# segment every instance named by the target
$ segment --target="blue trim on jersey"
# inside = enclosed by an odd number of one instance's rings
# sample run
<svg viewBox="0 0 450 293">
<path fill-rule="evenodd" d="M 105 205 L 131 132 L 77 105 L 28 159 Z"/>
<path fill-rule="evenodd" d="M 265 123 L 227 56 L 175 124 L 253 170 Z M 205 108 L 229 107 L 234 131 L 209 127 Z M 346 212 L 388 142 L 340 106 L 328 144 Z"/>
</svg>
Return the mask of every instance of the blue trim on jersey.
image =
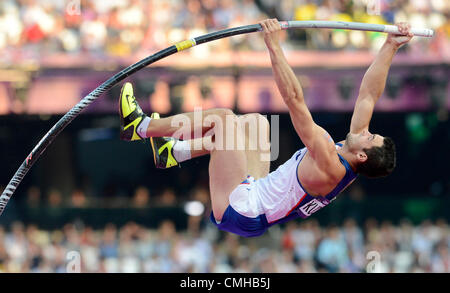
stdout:
<svg viewBox="0 0 450 293">
<path fill-rule="evenodd" d="M 334 189 L 331 192 L 324 196 L 313 196 L 308 193 L 302 185 L 298 176 L 298 168 L 300 163 L 306 154 L 307 150 L 306 150 L 302 158 L 298 162 L 296 170 L 297 174 L 296 175 L 297 181 L 304 192 L 305 192 L 306 196 L 303 200 L 303 204 L 295 209 L 286 217 L 274 222 L 275 223 L 285 222 L 284 219 L 287 218 L 291 219 L 294 217 L 298 217 L 307 218 L 299 209 L 314 199 L 319 200 L 322 204 L 327 205 L 346 187 L 349 183 L 357 177 L 357 175 L 352 169 L 349 163 L 339 154 L 338 155 L 340 161 L 346 169 L 346 172 L 344 176 Z M 342 147 L 342 143 L 336 143 L 336 145 Z M 301 153 L 296 157 L 297 160 Z"/>
<path fill-rule="evenodd" d="M 340 161 L 344 166 L 346 170 L 346 173 L 343 178 L 335 188 L 328 194 L 325 197 L 330 200 L 337 196 L 349 183 L 357 177 L 357 175 L 352 169 L 349 163 L 339 154 L 338 154 Z"/>
<path fill-rule="evenodd" d="M 249 178 L 252 176 L 248 175 L 246 179 L 239 184 L 250 184 L 251 183 Z"/>
<path fill-rule="evenodd" d="M 305 189 L 302 185 L 298 177 L 298 169 L 299 165 L 302 160 L 306 154 L 307 150 L 306 150 L 302 158 L 302 159 L 300 159 L 297 165 L 296 170 L 295 169 L 297 181 L 302 189 L 306 194 L 308 196 L 310 196 L 308 192 L 307 193 Z M 298 159 L 298 155 L 297 158 L 295 159 Z"/>
<path fill-rule="evenodd" d="M 352 169 L 349 163 L 339 154 L 337 154 L 339 158 L 341 163 L 342 163 L 346 170 L 346 174 L 344 176 L 335 188 L 328 194 L 324 196 L 328 199 L 332 199 L 334 197 L 349 183 L 354 179 L 358 176 L 357 175 Z M 299 184 L 302 189 L 307 195 L 308 196 L 315 197 L 308 193 L 302 185 L 299 178 L 298 177 L 298 168 L 300 163 L 306 154 L 307 150 L 306 150 L 304 155 L 297 165 L 296 172 L 297 172 L 296 177 Z M 338 143 L 335 144 L 342 147 L 342 144 Z M 299 154 L 296 159 L 298 159 Z"/>
</svg>

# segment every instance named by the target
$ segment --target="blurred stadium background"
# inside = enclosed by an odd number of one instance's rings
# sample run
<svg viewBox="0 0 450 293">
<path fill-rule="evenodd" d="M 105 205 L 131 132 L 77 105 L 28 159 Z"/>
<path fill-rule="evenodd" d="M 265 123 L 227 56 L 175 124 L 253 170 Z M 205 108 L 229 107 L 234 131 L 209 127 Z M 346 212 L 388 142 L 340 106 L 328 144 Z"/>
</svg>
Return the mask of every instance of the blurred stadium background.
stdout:
<svg viewBox="0 0 450 293">
<path fill-rule="evenodd" d="M 102 82 L 123 68 L 178 41 L 225 28 L 255 23 L 271 16 L 283 20 L 336 20 L 376 23 L 410 22 L 412 26 L 432 28 L 437 32 L 433 39 L 415 38 L 398 52 L 391 69 L 386 88 L 373 119 L 372 129 L 394 138 L 398 149 L 398 167 L 390 177 L 376 180 L 360 179 L 331 205 L 306 221 L 295 221 L 269 230 L 264 236 L 254 239 L 244 239 L 217 230 L 209 221 L 208 158 L 197 159 L 182 164 L 182 169 L 154 170 L 149 143 L 124 143 L 118 137 L 117 97 L 121 86 L 116 87 L 99 99 L 62 132 L 28 174 L 0 218 L 0 272 L 66 272 L 66 252 L 77 251 L 81 254 L 82 272 L 366 272 L 368 251 L 377 251 L 382 257 L 378 272 L 450 272 L 450 174 L 449 169 L 450 123 L 448 117 L 450 105 L 449 69 L 450 51 L 450 2 L 446 0 L 285 0 L 148 0 L 71 0 L 2 0 L 0 6 L 0 192 L 32 148 L 63 114 Z M 158 111 L 165 115 L 193 110 L 195 106 L 232 108 L 236 113 L 257 112 L 280 116 L 280 154 L 272 164 L 272 170 L 303 146 L 294 131 L 272 78 L 269 58 L 259 33 L 220 40 L 196 47 L 163 60 L 129 78 L 135 85 L 139 102 L 147 112 Z M 297 30 L 284 33 L 283 47 L 301 82 L 315 121 L 329 131 L 337 140 L 345 138 L 361 78 L 385 38 L 385 34 L 334 30 Z"/>
</svg>

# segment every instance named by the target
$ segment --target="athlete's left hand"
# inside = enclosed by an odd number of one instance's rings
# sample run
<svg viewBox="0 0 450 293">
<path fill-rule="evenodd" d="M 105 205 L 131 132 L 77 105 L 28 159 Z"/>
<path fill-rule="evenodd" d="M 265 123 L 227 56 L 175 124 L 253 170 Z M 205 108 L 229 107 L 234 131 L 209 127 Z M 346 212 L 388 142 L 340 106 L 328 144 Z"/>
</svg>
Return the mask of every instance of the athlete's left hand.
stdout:
<svg viewBox="0 0 450 293">
<path fill-rule="evenodd" d="M 273 18 L 274 19 L 268 19 L 261 22 L 260 23 L 263 29 L 264 36 L 264 40 L 266 44 L 269 48 L 272 48 L 276 46 L 279 46 L 279 32 L 281 31 L 281 27 L 277 19 Z"/>
<path fill-rule="evenodd" d="M 410 24 L 409 24 L 405 22 L 401 22 L 401 23 L 396 24 L 400 32 L 400 34 L 388 34 L 388 36 L 386 42 L 390 43 L 396 47 L 396 48 L 400 48 L 403 45 L 407 43 L 412 39 L 413 35 L 410 31 L 411 27 Z"/>
</svg>

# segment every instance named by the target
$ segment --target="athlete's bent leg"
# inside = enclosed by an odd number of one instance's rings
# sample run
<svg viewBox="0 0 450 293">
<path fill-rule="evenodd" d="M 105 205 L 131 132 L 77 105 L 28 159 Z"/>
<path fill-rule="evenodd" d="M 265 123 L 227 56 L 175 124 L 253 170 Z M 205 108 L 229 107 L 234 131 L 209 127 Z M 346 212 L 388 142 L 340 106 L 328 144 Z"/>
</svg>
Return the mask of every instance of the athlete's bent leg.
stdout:
<svg viewBox="0 0 450 293">
<path fill-rule="evenodd" d="M 256 179 L 264 177 L 268 174 L 270 166 L 270 125 L 266 117 L 258 113 L 250 113 L 252 114 L 241 115 L 238 120 L 246 135 L 241 137 L 245 139 L 241 141 L 243 145 L 239 147 L 245 150 L 247 161 L 248 175 L 252 175 Z M 211 149 L 207 147 L 212 139 L 214 139 L 214 133 L 209 133 L 209 136 L 182 141 L 184 142 L 190 153 L 190 158 L 194 158 L 210 154 Z M 213 113 L 219 111 L 226 113 L 226 110 L 220 109 L 213 109 Z M 236 143 L 233 147 L 237 149 L 240 142 L 235 141 Z M 236 117 L 230 110 L 228 116 Z"/>
<path fill-rule="evenodd" d="M 214 216 L 217 221 L 221 221 L 224 213 L 229 204 L 229 197 L 231 193 L 245 178 L 248 172 L 247 167 L 247 160 L 245 150 L 236 148 L 224 148 L 220 147 L 211 150 L 210 155 L 211 156 L 209 165 L 210 187 L 210 192 L 212 208 Z M 214 134 L 216 143 L 220 135 L 222 135 L 223 142 L 225 145 L 230 141 L 236 142 L 236 137 L 244 135 L 244 131 L 240 126 L 237 119 L 228 119 L 228 121 L 222 121 L 228 123 L 227 127 L 223 128 L 221 132 Z M 231 109 L 228 115 L 232 114 Z"/>
<path fill-rule="evenodd" d="M 164 137 L 177 136 L 174 138 L 187 140 L 202 137 L 215 126 L 214 123 L 208 123 L 207 120 L 215 120 L 219 119 L 225 121 L 227 115 L 234 115 L 231 110 L 224 108 L 215 108 L 202 111 L 183 113 L 151 121 L 148 126 L 146 133 L 146 137 Z"/>
<path fill-rule="evenodd" d="M 245 132 L 245 152 L 247 160 L 248 175 L 250 175 L 256 179 L 262 178 L 268 175 L 270 168 L 270 125 L 266 117 L 258 113 L 251 113 L 239 117 L 240 123 L 244 128 Z"/>
</svg>

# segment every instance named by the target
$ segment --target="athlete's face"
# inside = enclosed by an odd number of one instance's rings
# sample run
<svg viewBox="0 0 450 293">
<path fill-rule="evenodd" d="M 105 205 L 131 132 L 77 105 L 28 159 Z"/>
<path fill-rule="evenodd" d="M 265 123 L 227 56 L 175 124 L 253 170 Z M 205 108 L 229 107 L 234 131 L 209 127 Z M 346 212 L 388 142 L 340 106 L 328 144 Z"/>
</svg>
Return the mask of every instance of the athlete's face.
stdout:
<svg viewBox="0 0 450 293">
<path fill-rule="evenodd" d="M 369 149 L 376 146 L 380 148 L 383 144 L 384 137 L 378 134 L 373 134 L 366 130 L 358 134 L 349 133 L 346 138 L 346 144 L 349 150 L 359 156 L 359 159 L 363 160 L 366 158 L 365 154 L 363 150 L 365 149 Z"/>
</svg>

